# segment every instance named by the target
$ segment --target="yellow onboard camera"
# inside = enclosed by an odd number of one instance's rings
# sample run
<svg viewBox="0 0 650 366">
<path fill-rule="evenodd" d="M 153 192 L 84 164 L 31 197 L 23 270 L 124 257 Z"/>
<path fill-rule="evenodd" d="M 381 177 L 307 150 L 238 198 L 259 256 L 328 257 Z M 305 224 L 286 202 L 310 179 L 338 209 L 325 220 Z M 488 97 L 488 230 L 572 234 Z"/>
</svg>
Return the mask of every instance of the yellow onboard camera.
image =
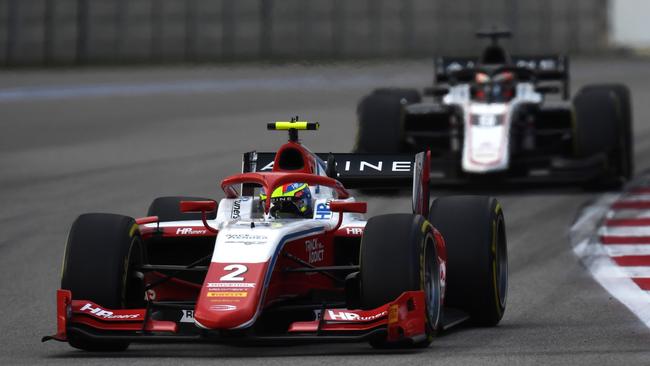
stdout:
<svg viewBox="0 0 650 366">
<path fill-rule="evenodd" d="M 319 130 L 319 122 L 295 121 L 276 121 L 278 122 L 268 123 L 267 128 L 269 130 L 288 130 L 292 129 L 299 130 Z"/>
<path fill-rule="evenodd" d="M 298 130 L 319 130 L 319 123 L 317 122 L 299 121 L 297 116 L 290 121 L 278 121 L 271 123 L 267 124 L 267 130 L 285 131 L 289 131 L 289 141 L 298 141 Z"/>
</svg>

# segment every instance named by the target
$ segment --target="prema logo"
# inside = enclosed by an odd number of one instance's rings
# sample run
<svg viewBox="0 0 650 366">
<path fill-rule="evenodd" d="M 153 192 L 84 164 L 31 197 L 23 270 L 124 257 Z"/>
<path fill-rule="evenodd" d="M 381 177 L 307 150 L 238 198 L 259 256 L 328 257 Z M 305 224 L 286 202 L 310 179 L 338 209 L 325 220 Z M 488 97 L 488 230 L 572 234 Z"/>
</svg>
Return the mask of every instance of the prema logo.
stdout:
<svg viewBox="0 0 650 366">
<path fill-rule="evenodd" d="M 207 230 L 203 229 L 196 229 L 196 230 L 190 227 L 186 227 L 188 228 L 177 228 L 176 233 L 176 235 L 202 235 L 207 233 Z"/>
<path fill-rule="evenodd" d="M 339 321 L 370 321 L 386 316 L 387 312 L 383 311 L 379 313 L 368 316 L 362 316 L 356 313 L 350 312 L 340 311 L 328 310 L 328 316 L 330 320 Z"/>
<path fill-rule="evenodd" d="M 103 309 L 100 307 L 93 308 L 92 304 L 86 303 L 79 311 L 92 314 L 98 317 L 109 319 L 134 319 L 140 317 L 140 314 L 134 314 L 114 315 L 114 313 L 110 311 Z"/>
</svg>

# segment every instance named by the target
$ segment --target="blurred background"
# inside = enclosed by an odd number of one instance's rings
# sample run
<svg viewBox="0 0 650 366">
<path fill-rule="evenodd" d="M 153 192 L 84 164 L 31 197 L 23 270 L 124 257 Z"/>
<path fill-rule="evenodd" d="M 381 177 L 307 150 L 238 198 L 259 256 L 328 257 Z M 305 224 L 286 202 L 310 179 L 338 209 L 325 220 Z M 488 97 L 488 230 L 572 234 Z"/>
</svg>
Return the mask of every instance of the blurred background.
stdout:
<svg viewBox="0 0 650 366">
<path fill-rule="evenodd" d="M 650 14 L 650 2 L 642 0 L 503 0 L 485 1 L 403 0 L 399 1 L 379 0 L 134 0 L 0 0 L 0 63 L 8 66 L 25 65 L 55 65 L 59 64 L 197 62 L 257 60 L 310 60 L 390 57 L 423 57 L 441 53 L 462 55 L 475 52 L 479 43 L 471 35 L 478 28 L 498 25 L 510 28 L 515 36 L 508 44 L 514 53 L 534 53 L 557 52 L 594 55 L 623 48 L 650 48 L 650 34 L 643 15 Z"/>
<path fill-rule="evenodd" d="M 649 0 L 41 0 L 0 0 L 0 241 L 0 309 L 4 310 L 0 319 L 0 365 L 32 364 L 115 364 L 115 355 L 85 355 L 59 343 L 39 344 L 40 337 L 53 332 L 55 325 L 54 290 L 60 286 L 61 260 L 70 223 L 83 212 L 113 212 L 141 218 L 155 197 L 181 195 L 220 198 L 219 180 L 240 170 L 243 151 L 273 151 L 286 140 L 286 134 L 266 132 L 264 123 L 296 116 L 322 123 L 320 131 L 300 135 L 314 152 L 347 152 L 353 149 L 357 127 L 355 114 L 357 101 L 376 87 L 425 88 L 433 78 L 432 55 L 458 56 L 479 54 L 485 43 L 474 38 L 474 30 L 495 25 L 511 28 L 514 37 L 506 42 L 512 53 L 567 53 L 572 56 L 571 79 L 572 94 L 588 83 L 625 83 L 632 95 L 637 173 L 650 169 L 650 56 Z M 594 282 L 571 251 L 566 234 L 580 207 L 597 197 L 597 193 L 562 189 L 495 192 L 504 208 L 508 225 L 510 279 L 507 311 L 501 327 L 458 331 L 436 340 L 435 346 L 417 353 L 376 354 L 364 344 L 252 349 L 202 345 L 136 346 L 117 361 L 141 365 L 216 364 L 264 365 L 279 364 L 417 364 L 482 365 L 496 364 L 617 365 L 648 365 L 650 333 L 640 321 Z M 368 197 L 370 215 L 411 211 L 407 192 L 398 196 Z"/>
</svg>

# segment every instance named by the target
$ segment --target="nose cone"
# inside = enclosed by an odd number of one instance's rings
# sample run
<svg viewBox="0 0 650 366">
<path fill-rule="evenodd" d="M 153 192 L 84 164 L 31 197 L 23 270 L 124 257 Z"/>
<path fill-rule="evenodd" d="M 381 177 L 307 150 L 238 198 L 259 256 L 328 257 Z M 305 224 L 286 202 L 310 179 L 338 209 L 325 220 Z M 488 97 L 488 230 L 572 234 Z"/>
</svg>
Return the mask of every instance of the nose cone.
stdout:
<svg viewBox="0 0 650 366">
<path fill-rule="evenodd" d="M 211 329 L 229 329 L 250 326 L 254 320 L 264 290 L 263 286 L 268 264 L 264 263 L 230 263 L 212 262 L 205 279 L 196 306 L 194 316 L 195 322 L 201 327 Z"/>
</svg>

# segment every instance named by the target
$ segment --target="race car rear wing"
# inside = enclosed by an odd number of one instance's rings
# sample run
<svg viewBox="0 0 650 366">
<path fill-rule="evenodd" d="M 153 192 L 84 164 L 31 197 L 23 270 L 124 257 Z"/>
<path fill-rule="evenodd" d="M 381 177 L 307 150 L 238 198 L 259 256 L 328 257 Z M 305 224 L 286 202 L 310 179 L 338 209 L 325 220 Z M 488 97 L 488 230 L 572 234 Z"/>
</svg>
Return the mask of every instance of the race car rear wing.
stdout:
<svg viewBox="0 0 650 366">
<path fill-rule="evenodd" d="M 428 213 L 429 191 L 429 181 L 430 153 L 422 152 L 417 154 L 370 154 L 348 153 L 317 153 L 324 163 L 320 168 L 327 172 L 329 176 L 338 180 L 347 188 L 358 188 L 366 190 L 377 189 L 387 189 L 413 186 L 413 211 L 425 215 Z M 258 152 L 252 151 L 243 154 L 242 173 L 272 171 L 276 152 Z M 335 170 L 327 166 L 328 162 L 335 162 Z"/>
<path fill-rule="evenodd" d="M 415 158 L 415 154 L 367 154 L 345 153 L 318 153 L 317 155 L 323 160 L 324 166 L 320 167 L 327 172 L 327 161 L 333 158 L 336 163 L 337 176 L 333 177 L 340 181 L 347 188 L 391 188 L 407 186 L 411 184 L 413 177 L 413 169 Z M 259 172 L 272 171 L 276 152 L 252 152 L 244 153 L 242 172 Z"/>
<path fill-rule="evenodd" d="M 527 68 L 534 72 L 537 81 L 558 82 L 562 89 L 562 95 L 565 100 L 569 98 L 569 60 L 568 56 L 562 55 L 542 55 L 534 56 L 525 55 L 521 56 L 512 56 L 512 66 Z M 478 57 L 438 57 L 434 59 L 434 83 L 448 83 L 450 80 L 450 74 L 462 70 L 473 69 L 477 67 L 479 61 Z"/>
</svg>

